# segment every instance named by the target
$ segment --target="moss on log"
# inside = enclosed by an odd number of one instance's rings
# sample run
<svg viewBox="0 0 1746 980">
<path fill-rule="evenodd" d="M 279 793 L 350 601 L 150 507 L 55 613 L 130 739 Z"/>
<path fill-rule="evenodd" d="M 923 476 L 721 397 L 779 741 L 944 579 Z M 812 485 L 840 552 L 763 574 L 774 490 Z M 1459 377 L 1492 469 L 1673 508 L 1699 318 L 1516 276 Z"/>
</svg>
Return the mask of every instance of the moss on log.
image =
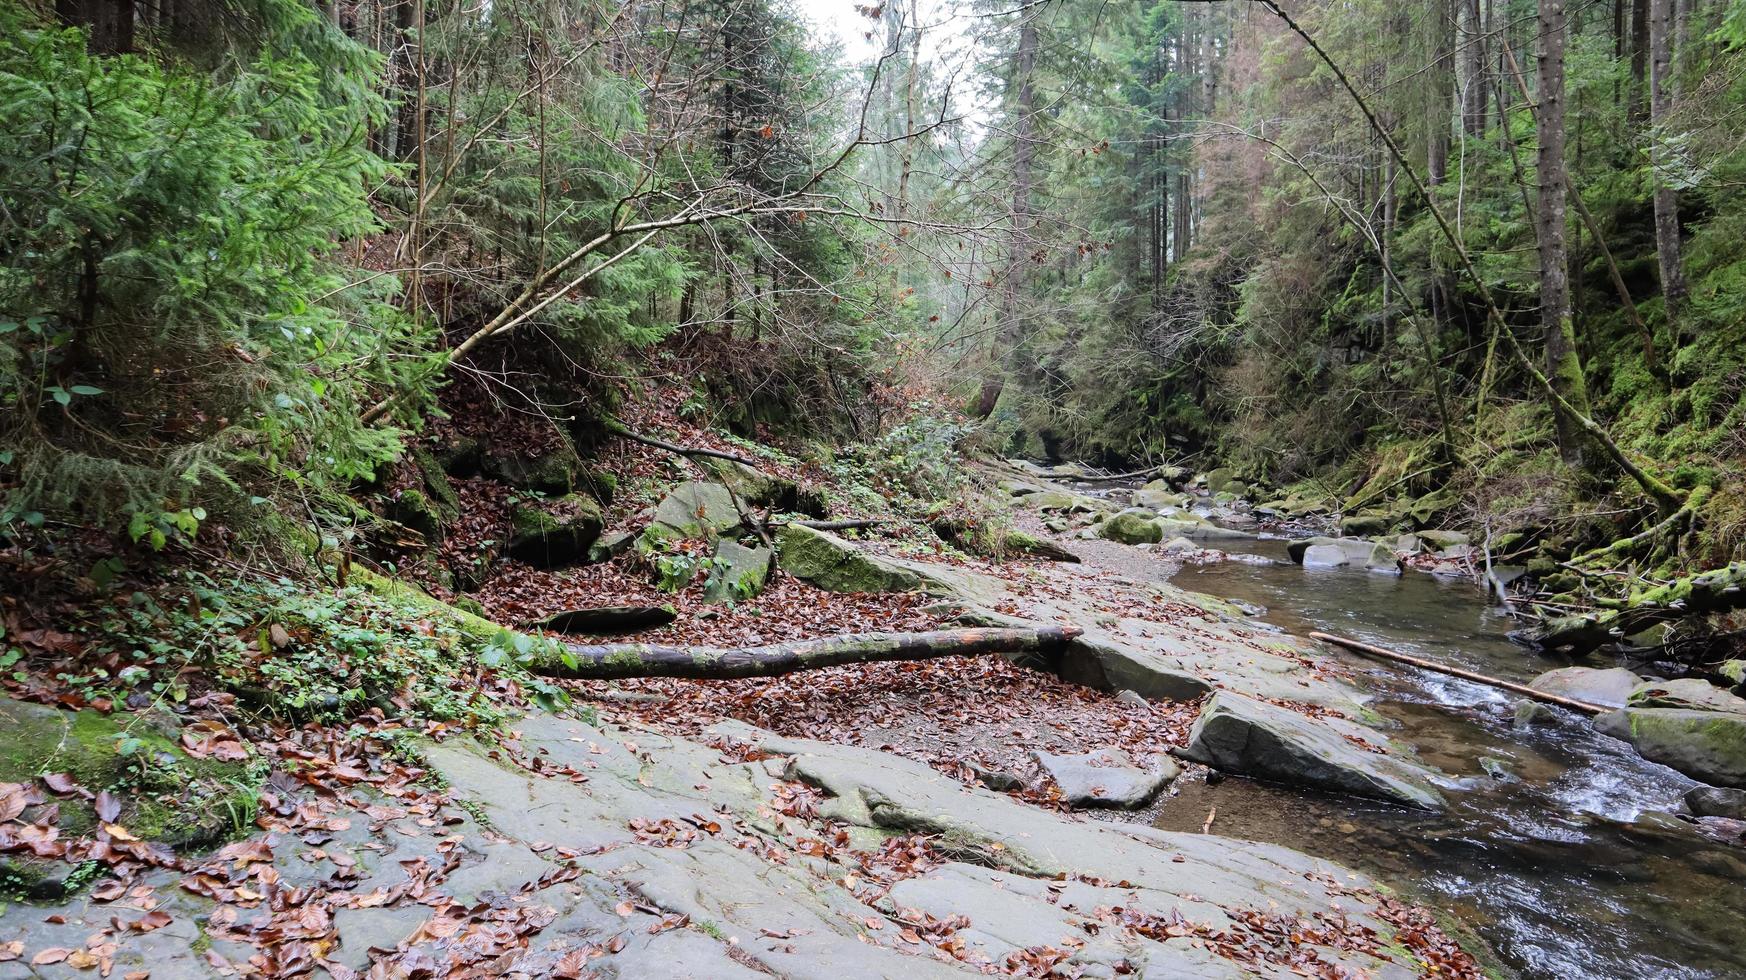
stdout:
<svg viewBox="0 0 1746 980">
<path fill-rule="evenodd" d="M 1058 648 L 1082 632 L 1072 627 L 1046 627 L 1035 629 L 966 629 L 908 633 L 853 634 L 745 648 L 685 647 L 644 644 L 567 645 L 562 652 L 542 656 L 527 668 L 534 673 L 561 678 L 608 679 L 660 676 L 705 679 L 725 679 L 772 676 L 851 663 L 922 660 L 946 656 L 1043 651 Z"/>
</svg>

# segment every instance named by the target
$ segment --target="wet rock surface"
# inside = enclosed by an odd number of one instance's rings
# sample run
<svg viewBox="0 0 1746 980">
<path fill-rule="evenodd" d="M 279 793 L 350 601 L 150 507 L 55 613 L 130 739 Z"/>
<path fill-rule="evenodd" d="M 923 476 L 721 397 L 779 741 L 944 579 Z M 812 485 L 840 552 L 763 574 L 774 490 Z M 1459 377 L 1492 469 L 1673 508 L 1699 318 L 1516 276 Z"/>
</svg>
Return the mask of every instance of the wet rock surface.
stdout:
<svg viewBox="0 0 1746 980">
<path fill-rule="evenodd" d="M 1320 725 L 1293 710 L 1222 691 L 1207 702 L 1190 736 L 1189 746 L 1180 753 L 1184 758 L 1220 769 L 1430 809 L 1443 807 L 1442 794 L 1431 784 L 1432 771 L 1398 754 L 1388 754 L 1373 733 L 1338 719 L 1321 719 Z"/>
<path fill-rule="evenodd" d="M 781 977 L 961 976 L 1017 967 L 1027 951 L 1048 950 L 1056 968 L 1098 975 L 1272 976 L 1294 956 L 1376 974 L 1420 968 L 1394 940 L 1393 911 L 1362 877 L 1285 848 L 1081 820 L 968 787 L 927 766 L 864 749 L 783 738 L 735 722 L 719 726 L 708 743 L 542 715 L 524 719 L 491 744 L 463 738 L 425 745 L 424 756 L 448 787 L 440 803 L 395 799 L 365 783 L 339 794 L 284 790 L 265 821 L 278 829 L 226 848 L 198 870 L 160 869 L 55 907 L 11 905 L 0 915 L 0 947 L 18 940 L 21 957 L 0 964 L 2 978 L 81 976 L 85 950 L 117 975 L 216 977 L 299 961 L 332 977 L 416 975 L 471 967 L 487 975 Z M 1265 922 L 1318 922 L 1316 938 L 1282 948 L 1267 937 Z"/>
<path fill-rule="evenodd" d="M 1180 768 L 1166 759 L 1162 768 L 1149 770 L 1139 767 L 1120 749 L 1101 748 L 1091 752 L 1071 755 L 1034 752 L 1033 756 L 1040 767 L 1059 788 L 1069 805 L 1084 807 L 1108 807 L 1130 809 L 1146 805 L 1178 775 Z"/>
<path fill-rule="evenodd" d="M 1533 679 L 1528 685 L 1536 690 L 1606 707 L 1623 707 L 1629 696 L 1643 682 L 1636 674 L 1623 668 L 1611 668 L 1605 669 L 1574 666 L 1544 672 Z"/>
</svg>

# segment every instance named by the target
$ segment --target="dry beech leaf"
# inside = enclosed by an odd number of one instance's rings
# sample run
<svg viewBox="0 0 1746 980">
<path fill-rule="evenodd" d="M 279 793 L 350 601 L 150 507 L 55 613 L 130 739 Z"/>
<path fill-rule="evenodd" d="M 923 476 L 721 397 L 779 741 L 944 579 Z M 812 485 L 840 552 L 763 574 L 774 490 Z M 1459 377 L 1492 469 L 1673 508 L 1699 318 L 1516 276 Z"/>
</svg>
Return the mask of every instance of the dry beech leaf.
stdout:
<svg viewBox="0 0 1746 980">
<path fill-rule="evenodd" d="M 38 952 L 32 959 L 30 963 L 34 966 L 50 965 L 63 962 L 72 954 L 73 950 L 62 947 L 51 947 Z"/>
</svg>

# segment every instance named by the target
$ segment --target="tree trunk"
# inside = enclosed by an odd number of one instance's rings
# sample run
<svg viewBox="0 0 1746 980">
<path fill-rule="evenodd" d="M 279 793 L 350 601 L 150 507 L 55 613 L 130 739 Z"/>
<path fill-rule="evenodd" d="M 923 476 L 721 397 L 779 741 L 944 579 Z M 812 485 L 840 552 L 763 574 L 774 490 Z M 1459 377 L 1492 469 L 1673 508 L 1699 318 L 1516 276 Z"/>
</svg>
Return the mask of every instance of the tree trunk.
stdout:
<svg viewBox="0 0 1746 980">
<path fill-rule="evenodd" d="M 1487 116 L 1487 46 L 1485 38 L 1486 25 L 1481 0 L 1464 0 L 1461 7 L 1463 52 L 1463 82 L 1461 108 L 1463 132 L 1470 136 L 1480 136 L 1484 132 Z"/>
<path fill-rule="evenodd" d="M 1539 145 L 1537 161 L 1538 195 L 1536 218 L 1541 274 L 1541 317 L 1545 335 L 1546 374 L 1561 397 L 1584 416 L 1589 412 L 1586 386 L 1578 353 L 1570 299 L 1566 245 L 1566 206 L 1564 60 L 1566 41 L 1564 0 L 1540 0 L 1538 7 L 1539 35 L 1537 49 L 1539 104 L 1535 117 Z M 1580 427 L 1563 412 L 1555 412 L 1561 457 L 1572 467 L 1583 466 L 1585 437 Z"/>
<path fill-rule="evenodd" d="M 1002 293 L 995 362 L 981 390 L 974 414 L 984 419 L 992 413 L 1003 391 L 1007 366 L 1015 362 L 1014 353 L 1025 338 L 1021 310 L 1025 263 L 1028 259 L 1030 205 L 1034 151 L 1034 71 L 1038 40 L 1035 10 L 1022 14 L 1018 46 L 1015 54 L 1012 84 L 1016 89 L 1014 132 L 1014 168 L 1010 214 L 1011 229 L 1006 280 Z"/>
<path fill-rule="evenodd" d="M 562 654 L 548 654 L 529 667 L 530 671 L 546 676 L 587 679 L 614 679 L 661 676 L 706 679 L 728 679 L 766 677 L 845 664 L 933 659 L 939 657 L 1052 651 L 1083 632 L 1072 627 L 1047 627 L 1036 629 L 969 629 L 908 633 L 853 634 L 746 648 L 678 647 L 643 644 L 565 645 Z"/>
<path fill-rule="evenodd" d="M 88 47 L 94 53 L 108 55 L 127 53 L 133 49 L 135 18 L 135 3 L 131 0 L 56 0 L 55 9 L 57 16 L 70 26 L 87 28 L 88 34 Z"/>
<path fill-rule="evenodd" d="M 1639 124 L 1645 117 L 1648 103 L 1647 75 L 1648 53 L 1650 45 L 1649 12 L 1650 0 L 1632 0 L 1631 25 L 1631 91 L 1629 100 L 1628 121 Z"/>
<path fill-rule="evenodd" d="M 1672 0 L 1650 0 L 1650 38 L 1651 68 L 1650 83 L 1651 159 L 1654 182 L 1653 207 L 1658 262 L 1666 320 L 1674 343 L 1678 345 L 1683 335 L 1682 315 L 1688 292 L 1682 266 L 1679 214 L 1676 191 L 1669 182 L 1666 135 L 1661 128 L 1671 109 L 1673 92 L 1671 36 L 1673 32 Z"/>
</svg>

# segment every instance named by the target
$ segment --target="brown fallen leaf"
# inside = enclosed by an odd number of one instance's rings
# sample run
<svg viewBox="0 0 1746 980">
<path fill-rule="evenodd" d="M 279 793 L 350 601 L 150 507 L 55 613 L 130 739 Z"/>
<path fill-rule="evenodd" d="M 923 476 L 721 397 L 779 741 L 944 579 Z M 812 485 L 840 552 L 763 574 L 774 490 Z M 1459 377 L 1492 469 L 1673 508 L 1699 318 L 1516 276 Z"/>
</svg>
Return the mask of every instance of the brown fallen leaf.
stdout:
<svg viewBox="0 0 1746 980">
<path fill-rule="evenodd" d="M 30 960 L 33 966 L 49 965 L 63 962 L 72 954 L 73 950 L 62 947 L 50 947 L 40 951 Z"/>
<path fill-rule="evenodd" d="M 118 820 L 121 810 L 121 800 L 108 790 L 103 790 L 97 794 L 95 802 L 95 810 L 99 819 L 106 823 L 113 823 Z"/>
<path fill-rule="evenodd" d="M 56 772 L 44 774 L 41 778 L 44 784 L 52 791 L 58 794 L 78 793 L 82 789 L 69 773 Z"/>
<path fill-rule="evenodd" d="M 101 881 L 93 886 L 90 893 L 93 900 L 101 902 L 113 901 L 122 897 L 126 892 L 126 885 L 118 879 L 110 878 Z"/>
<path fill-rule="evenodd" d="M 0 962 L 5 962 L 21 958 L 24 947 L 23 940 L 14 940 L 4 943 L 0 943 Z"/>
<path fill-rule="evenodd" d="M 134 932 L 143 933 L 158 929 L 170 924 L 173 920 L 170 915 L 162 910 L 154 910 L 147 913 L 139 919 L 128 924 L 128 928 Z"/>
</svg>

